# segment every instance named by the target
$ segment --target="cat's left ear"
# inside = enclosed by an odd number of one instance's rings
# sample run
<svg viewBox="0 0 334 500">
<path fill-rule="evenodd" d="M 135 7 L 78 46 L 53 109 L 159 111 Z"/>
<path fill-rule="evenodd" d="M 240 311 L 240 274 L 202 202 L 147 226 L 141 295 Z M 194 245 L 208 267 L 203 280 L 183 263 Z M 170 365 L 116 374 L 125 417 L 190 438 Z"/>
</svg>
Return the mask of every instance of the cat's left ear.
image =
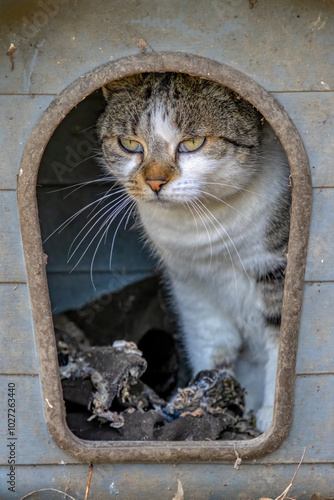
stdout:
<svg viewBox="0 0 334 500">
<path fill-rule="evenodd" d="M 112 91 L 112 84 L 110 83 L 102 87 L 102 92 L 104 97 L 106 101 L 108 101 L 111 95 Z"/>
<path fill-rule="evenodd" d="M 260 130 L 261 137 L 261 141 L 262 145 L 268 145 L 272 143 L 273 143 L 273 141 L 277 140 L 277 137 L 275 132 L 269 124 L 264 118 L 262 118 L 261 123 L 261 132 Z"/>
<path fill-rule="evenodd" d="M 104 96 L 107 101 L 109 101 L 112 95 L 118 92 L 126 90 L 131 90 L 131 88 L 141 85 L 143 82 L 143 74 L 134 74 L 136 75 L 131 75 L 118 80 L 115 80 L 109 83 L 102 87 L 102 91 Z"/>
</svg>

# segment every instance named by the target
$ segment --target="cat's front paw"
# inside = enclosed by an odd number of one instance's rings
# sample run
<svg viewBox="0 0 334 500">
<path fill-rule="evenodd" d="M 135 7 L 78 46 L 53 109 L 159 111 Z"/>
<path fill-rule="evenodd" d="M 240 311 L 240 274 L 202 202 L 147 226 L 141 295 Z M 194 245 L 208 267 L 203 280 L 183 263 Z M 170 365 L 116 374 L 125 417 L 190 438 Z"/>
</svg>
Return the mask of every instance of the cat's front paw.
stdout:
<svg viewBox="0 0 334 500">
<path fill-rule="evenodd" d="M 269 405 L 271 406 L 264 406 L 257 411 L 256 416 L 256 426 L 259 431 L 263 433 L 264 432 L 268 429 L 271 423 L 273 416 L 273 406 Z"/>
</svg>

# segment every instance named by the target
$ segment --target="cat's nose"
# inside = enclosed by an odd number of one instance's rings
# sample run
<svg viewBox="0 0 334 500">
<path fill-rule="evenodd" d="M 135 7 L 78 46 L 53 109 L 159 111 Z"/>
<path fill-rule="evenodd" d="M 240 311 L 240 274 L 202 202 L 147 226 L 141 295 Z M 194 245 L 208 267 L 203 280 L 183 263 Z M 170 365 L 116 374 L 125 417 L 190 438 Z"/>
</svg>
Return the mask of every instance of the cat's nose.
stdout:
<svg viewBox="0 0 334 500">
<path fill-rule="evenodd" d="M 158 193 L 160 190 L 162 185 L 166 184 L 168 181 L 167 179 L 159 178 L 161 179 L 156 179 L 146 178 L 145 181 L 151 188 L 154 192 Z"/>
</svg>

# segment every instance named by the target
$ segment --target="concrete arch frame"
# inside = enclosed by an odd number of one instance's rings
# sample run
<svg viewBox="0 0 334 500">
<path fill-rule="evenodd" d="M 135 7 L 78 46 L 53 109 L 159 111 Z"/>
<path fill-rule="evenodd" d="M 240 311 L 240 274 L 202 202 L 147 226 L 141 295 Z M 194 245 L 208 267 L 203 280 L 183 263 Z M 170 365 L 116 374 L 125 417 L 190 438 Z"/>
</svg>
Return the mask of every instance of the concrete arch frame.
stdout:
<svg viewBox="0 0 334 500">
<path fill-rule="evenodd" d="M 218 62 L 191 54 L 167 52 L 159 53 L 154 52 L 127 57 L 98 67 L 76 80 L 59 95 L 42 115 L 30 136 L 24 150 L 19 170 L 17 191 L 20 223 L 40 366 L 45 416 L 49 432 L 55 443 L 67 453 L 81 461 L 99 463 L 150 462 L 173 462 L 235 460 L 235 448 L 243 459 L 256 458 L 277 450 L 288 434 L 292 423 L 295 379 L 295 369 L 301 311 L 302 307 L 304 279 L 312 203 L 312 188 L 309 163 L 302 141 L 294 125 L 284 109 L 271 94 L 250 78 L 237 70 Z M 287 154 L 291 170 L 292 200 L 289 252 L 283 303 L 280 345 L 276 384 L 274 418 L 271 426 L 264 434 L 250 441 L 184 442 L 119 442 L 85 441 L 72 434 L 66 425 L 65 411 L 58 369 L 57 355 L 45 268 L 46 264 L 42 246 L 36 199 L 36 183 L 40 162 L 47 144 L 56 128 L 73 107 L 106 83 L 132 74 L 144 72 L 164 72 L 168 71 L 187 73 L 218 82 L 232 89 L 258 109 L 276 132 Z"/>
</svg>

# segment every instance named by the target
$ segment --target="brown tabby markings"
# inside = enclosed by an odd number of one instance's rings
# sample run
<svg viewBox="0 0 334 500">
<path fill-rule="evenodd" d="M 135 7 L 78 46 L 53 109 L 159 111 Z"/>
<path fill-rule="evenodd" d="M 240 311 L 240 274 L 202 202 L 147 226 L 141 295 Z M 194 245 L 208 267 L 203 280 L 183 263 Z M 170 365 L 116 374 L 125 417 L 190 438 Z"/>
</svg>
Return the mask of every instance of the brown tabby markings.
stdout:
<svg viewBox="0 0 334 500">
<path fill-rule="evenodd" d="M 291 195 L 288 185 L 289 169 L 285 153 L 269 126 L 255 109 L 234 92 L 214 82 L 183 74 L 168 73 L 158 74 L 152 73 L 128 77 L 110 84 L 104 90 L 108 103 L 98 125 L 107 172 L 115 177 L 136 205 L 146 237 L 161 261 L 178 314 L 187 352 L 194 371 L 235 364 L 241 351 L 247 352 L 248 361 L 263 366 L 264 395 L 261 403 L 250 407 L 257 409 L 258 429 L 265 430 L 272 419 L 278 350 L 279 330 L 289 229 L 289 215 Z M 182 142 L 205 137 L 202 147 L 190 153 L 179 148 Z M 142 149 L 135 154 L 121 150 L 119 140 L 138 141 Z M 246 381 L 252 377 L 252 371 L 246 373 Z"/>
</svg>

